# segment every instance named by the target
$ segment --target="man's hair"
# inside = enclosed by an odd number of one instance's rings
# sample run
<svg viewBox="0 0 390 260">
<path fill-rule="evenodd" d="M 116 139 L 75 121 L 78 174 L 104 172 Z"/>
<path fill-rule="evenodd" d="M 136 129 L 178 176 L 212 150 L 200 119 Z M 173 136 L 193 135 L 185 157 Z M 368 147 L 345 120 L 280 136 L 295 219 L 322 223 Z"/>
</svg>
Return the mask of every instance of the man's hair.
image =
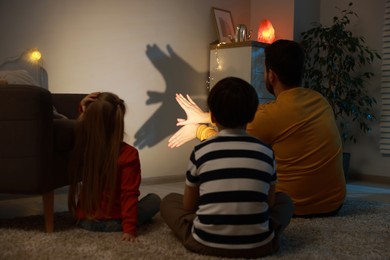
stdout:
<svg viewBox="0 0 390 260">
<path fill-rule="evenodd" d="M 265 65 L 267 72 L 270 68 L 276 74 L 281 82 L 287 86 L 298 86 L 302 83 L 304 60 L 304 54 L 301 45 L 296 42 L 288 40 L 278 40 L 269 45 L 265 49 Z"/>
<path fill-rule="evenodd" d="M 207 101 L 210 111 L 215 118 L 216 121 L 221 125 L 227 128 L 235 128 L 243 126 L 252 121 L 256 112 L 258 104 L 258 96 L 253 86 L 247 82 L 239 78 L 233 77 L 227 77 L 217 82 L 210 92 Z"/>
</svg>

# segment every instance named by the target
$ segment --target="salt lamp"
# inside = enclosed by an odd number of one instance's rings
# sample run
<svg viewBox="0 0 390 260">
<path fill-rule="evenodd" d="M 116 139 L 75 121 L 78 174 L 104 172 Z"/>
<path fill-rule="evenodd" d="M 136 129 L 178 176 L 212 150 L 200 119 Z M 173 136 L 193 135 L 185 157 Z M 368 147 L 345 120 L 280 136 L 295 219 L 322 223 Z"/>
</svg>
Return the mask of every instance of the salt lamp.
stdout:
<svg viewBox="0 0 390 260">
<path fill-rule="evenodd" d="M 268 43 L 272 43 L 275 39 L 275 32 L 274 27 L 273 27 L 271 22 L 267 19 L 265 19 L 260 22 L 260 23 L 258 31 L 258 36 L 257 40 L 260 42 Z"/>
</svg>

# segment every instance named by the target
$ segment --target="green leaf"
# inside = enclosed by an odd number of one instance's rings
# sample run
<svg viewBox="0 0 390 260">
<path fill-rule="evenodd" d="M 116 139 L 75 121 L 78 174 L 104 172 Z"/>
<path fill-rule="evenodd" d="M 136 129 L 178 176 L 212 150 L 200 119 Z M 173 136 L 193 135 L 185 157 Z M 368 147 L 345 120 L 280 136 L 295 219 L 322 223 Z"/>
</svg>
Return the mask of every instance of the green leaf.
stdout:
<svg viewBox="0 0 390 260">
<path fill-rule="evenodd" d="M 302 33 L 302 46 L 305 55 L 304 74 L 304 87 L 312 88 L 320 93 L 327 99 L 333 110 L 340 130 L 340 134 L 343 140 L 356 142 L 353 129 L 354 127 L 364 132 L 369 131 L 369 123 L 376 118 L 371 108 L 376 102 L 375 98 L 371 97 L 367 91 L 366 80 L 371 79 L 375 74 L 367 68 L 366 64 L 370 64 L 376 59 L 381 59 L 381 57 L 375 50 L 371 50 L 366 44 L 363 36 L 356 36 L 347 28 L 351 21 L 352 17 L 356 18 L 359 16 L 350 8 L 354 5 L 350 2 L 347 9 L 340 11 L 340 16 L 333 16 L 333 23 L 329 26 L 318 24 L 312 28 Z"/>
</svg>

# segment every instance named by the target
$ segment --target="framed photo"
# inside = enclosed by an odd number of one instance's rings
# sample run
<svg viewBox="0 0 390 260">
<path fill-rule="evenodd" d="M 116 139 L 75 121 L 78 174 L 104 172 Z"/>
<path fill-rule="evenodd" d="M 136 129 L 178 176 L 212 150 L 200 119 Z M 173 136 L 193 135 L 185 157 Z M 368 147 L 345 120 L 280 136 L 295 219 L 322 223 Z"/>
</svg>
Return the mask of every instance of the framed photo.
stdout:
<svg viewBox="0 0 390 260">
<path fill-rule="evenodd" d="M 219 42 L 231 43 L 234 38 L 235 33 L 234 28 L 232 16 L 230 11 L 217 8 L 213 7 L 212 9 L 214 14 L 215 19 L 215 23 Z"/>
</svg>

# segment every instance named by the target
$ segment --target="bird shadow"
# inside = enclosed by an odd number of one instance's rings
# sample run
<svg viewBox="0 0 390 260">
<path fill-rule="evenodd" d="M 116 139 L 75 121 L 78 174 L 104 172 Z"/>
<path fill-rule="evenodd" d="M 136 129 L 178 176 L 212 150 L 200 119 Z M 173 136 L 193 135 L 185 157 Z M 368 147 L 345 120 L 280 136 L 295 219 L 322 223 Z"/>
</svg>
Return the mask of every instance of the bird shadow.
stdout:
<svg viewBox="0 0 390 260">
<path fill-rule="evenodd" d="M 140 149 L 154 146 L 167 137 L 177 131 L 176 118 L 186 116 L 175 100 L 175 93 L 189 94 L 200 106 L 204 106 L 207 89 L 206 83 L 208 72 L 198 72 L 187 62 L 174 52 L 170 45 L 167 45 L 167 54 L 156 44 L 150 45 L 148 44 L 146 48 L 146 55 L 153 65 L 161 74 L 165 82 L 165 91 L 161 92 L 149 90 L 147 92 L 148 98 L 145 103 L 146 105 L 161 104 L 158 108 L 135 133 L 135 140 L 133 145 Z"/>
</svg>

